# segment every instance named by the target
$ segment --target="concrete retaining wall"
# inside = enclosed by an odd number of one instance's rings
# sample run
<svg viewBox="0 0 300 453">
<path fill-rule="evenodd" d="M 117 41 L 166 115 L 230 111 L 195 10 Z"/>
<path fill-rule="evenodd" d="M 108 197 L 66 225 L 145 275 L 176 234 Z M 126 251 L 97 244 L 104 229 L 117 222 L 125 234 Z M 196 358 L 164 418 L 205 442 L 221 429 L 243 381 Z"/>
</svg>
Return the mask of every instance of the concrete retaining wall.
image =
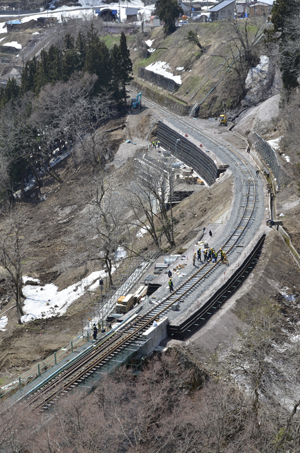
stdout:
<svg viewBox="0 0 300 453">
<path fill-rule="evenodd" d="M 279 189 L 283 182 L 282 174 L 275 150 L 264 140 L 255 132 L 251 138 L 254 146 L 256 150 L 259 154 L 267 166 L 271 171 L 276 179 L 277 185 Z"/>
<path fill-rule="evenodd" d="M 217 166 L 211 158 L 197 146 L 175 131 L 163 123 L 159 121 L 157 129 L 157 136 L 160 141 L 163 148 L 171 150 L 174 154 L 175 151 L 179 159 L 187 165 L 191 167 L 205 180 L 208 185 L 214 184 L 218 176 Z"/>
<path fill-rule="evenodd" d="M 156 347 L 167 337 L 167 327 L 169 323 L 168 318 L 166 317 L 157 321 L 157 326 L 151 326 L 142 336 L 142 340 L 148 340 L 146 344 L 140 349 L 139 353 L 144 356 L 151 354 Z"/>
<path fill-rule="evenodd" d="M 180 86 L 179 84 L 178 84 L 173 80 L 148 70 L 142 67 L 138 67 L 138 77 L 139 77 L 158 86 L 159 86 L 166 90 L 173 92 L 177 90 Z"/>
<path fill-rule="evenodd" d="M 142 91 L 142 95 L 152 100 L 158 104 L 169 109 L 171 111 L 181 116 L 188 116 L 191 108 L 189 105 L 182 104 L 178 102 L 174 99 L 163 94 L 158 92 L 150 87 L 142 83 L 135 79 L 131 84 L 136 90 L 138 92 Z"/>
</svg>

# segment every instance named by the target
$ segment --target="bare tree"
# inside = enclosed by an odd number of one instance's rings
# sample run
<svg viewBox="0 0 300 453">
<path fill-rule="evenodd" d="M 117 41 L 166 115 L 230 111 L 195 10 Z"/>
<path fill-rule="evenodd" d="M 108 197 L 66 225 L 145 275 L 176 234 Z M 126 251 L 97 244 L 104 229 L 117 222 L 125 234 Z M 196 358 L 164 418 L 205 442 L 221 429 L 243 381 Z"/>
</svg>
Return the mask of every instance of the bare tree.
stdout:
<svg viewBox="0 0 300 453">
<path fill-rule="evenodd" d="M 255 47 L 263 35 L 265 24 L 260 18 L 255 18 L 253 19 L 245 19 L 241 21 L 237 19 L 231 19 L 222 25 L 224 28 L 224 34 L 226 37 L 226 49 L 221 55 L 217 55 L 220 59 L 220 57 L 224 60 L 225 68 L 229 69 L 235 73 L 239 84 L 239 87 L 242 97 L 245 93 L 245 81 L 249 69 L 257 64 L 259 60 L 256 53 Z"/>
<path fill-rule="evenodd" d="M 174 174 L 170 165 L 164 165 L 156 161 L 151 161 L 137 160 L 136 177 L 134 182 L 129 190 L 129 199 L 128 204 L 135 216 L 134 224 L 140 228 L 147 229 L 151 236 L 157 248 L 161 249 L 161 240 L 163 236 L 165 237 L 171 247 L 175 246 L 174 231 L 174 221 L 172 204 L 174 191 Z"/>
<path fill-rule="evenodd" d="M 11 216 L 9 224 L 9 228 L 5 234 L 2 233 L 0 249 L 0 264 L 4 270 L 3 276 L 5 280 L 5 286 L 14 299 L 15 299 L 17 311 L 17 319 L 19 324 L 23 324 L 21 319 L 24 314 L 23 307 L 23 299 L 24 297 L 22 292 L 23 284 L 23 271 L 22 260 L 24 260 L 24 239 L 20 233 L 20 223 L 16 220 L 15 216 Z"/>
<path fill-rule="evenodd" d="M 96 246 L 99 251 L 100 258 L 104 265 L 104 267 L 108 274 L 109 284 L 111 287 L 113 283 L 112 275 L 113 273 L 113 267 L 116 263 L 116 253 L 119 247 L 126 247 L 130 242 L 131 233 L 124 219 L 124 203 L 122 194 L 116 191 L 112 182 L 108 179 L 104 179 L 102 174 L 100 177 L 92 182 L 94 189 L 94 197 L 88 206 L 90 217 L 90 223 L 92 228 L 97 235 Z"/>
</svg>

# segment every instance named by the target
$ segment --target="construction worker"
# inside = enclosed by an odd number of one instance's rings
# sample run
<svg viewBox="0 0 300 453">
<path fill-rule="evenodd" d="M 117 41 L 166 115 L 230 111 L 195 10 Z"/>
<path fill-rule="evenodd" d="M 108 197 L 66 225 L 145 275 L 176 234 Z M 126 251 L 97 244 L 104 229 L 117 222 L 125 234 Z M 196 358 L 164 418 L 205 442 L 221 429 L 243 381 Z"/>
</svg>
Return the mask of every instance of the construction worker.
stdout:
<svg viewBox="0 0 300 453">
<path fill-rule="evenodd" d="M 225 255 L 222 249 L 220 249 L 221 260 L 222 264 L 224 260 L 224 255 Z"/>
<path fill-rule="evenodd" d="M 197 252 L 197 260 L 201 262 L 202 262 L 201 257 L 201 248 L 199 248 Z"/>
<path fill-rule="evenodd" d="M 207 251 L 205 248 L 203 253 L 204 257 L 204 263 L 207 259 Z"/>
<path fill-rule="evenodd" d="M 153 141 L 152 144 L 154 148 L 155 150 L 156 148 L 156 143 L 157 142 Z"/>
<path fill-rule="evenodd" d="M 170 279 L 169 282 L 169 288 L 171 294 L 174 290 L 172 279 Z"/>
<path fill-rule="evenodd" d="M 157 144 L 158 150 L 160 147 L 160 141 L 158 139 Z"/>
<path fill-rule="evenodd" d="M 97 340 L 97 334 L 98 330 L 96 324 L 93 324 L 93 339 L 96 340 Z"/>
</svg>

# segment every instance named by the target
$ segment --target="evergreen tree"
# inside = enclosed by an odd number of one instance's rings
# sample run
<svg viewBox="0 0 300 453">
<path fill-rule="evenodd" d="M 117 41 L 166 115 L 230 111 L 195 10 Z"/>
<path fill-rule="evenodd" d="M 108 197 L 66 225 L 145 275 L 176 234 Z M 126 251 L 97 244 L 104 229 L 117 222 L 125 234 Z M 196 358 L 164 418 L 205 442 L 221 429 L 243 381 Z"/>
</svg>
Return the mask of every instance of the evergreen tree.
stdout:
<svg viewBox="0 0 300 453">
<path fill-rule="evenodd" d="M 62 79 L 65 81 L 69 80 L 69 79 L 74 72 L 79 69 L 80 65 L 80 61 L 78 53 L 74 50 L 66 50 L 68 51 L 64 52 L 62 63 Z"/>
<path fill-rule="evenodd" d="M 280 40 L 280 66 L 283 84 L 286 89 L 289 90 L 298 86 L 298 76 L 300 72 L 300 33 L 299 24 L 300 4 L 299 0 L 275 0 L 272 10 L 272 22 L 274 26 L 273 33 L 269 32 L 268 34 L 278 39 L 278 33 L 280 33 L 279 42 Z"/>
<path fill-rule="evenodd" d="M 36 94 L 38 94 L 41 88 L 51 81 L 50 80 L 48 76 L 48 54 L 45 50 L 41 50 L 41 57 L 38 63 L 36 74 L 34 81 L 34 90 Z"/>
<path fill-rule="evenodd" d="M 62 76 L 62 55 L 61 51 L 57 46 L 51 45 L 48 52 L 47 65 L 47 76 L 49 80 L 51 83 L 55 83 L 57 81 L 61 80 Z"/>
<path fill-rule="evenodd" d="M 64 41 L 64 49 L 67 50 L 74 50 L 75 48 L 75 44 L 74 39 L 68 32 L 65 36 Z"/>
<path fill-rule="evenodd" d="M 104 42 L 100 41 L 98 36 L 93 27 L 92 26 L 88 34 L 88 36 L 86 56 L 84 70 L 91 74 L 95 74 L 98 76 L 98 80 L 95 86 L 95 93 L 98 93 L 102 90 L 108 87 L 111 80 L 111 73 L 110 54 L 108 49 Z"/>
<path fill-rule="evenodd" d="M 123 31 L 120 38 L 119 53 L 119 71 L 120 75 L 121 93 L 122 97 L 124 100 L 125 109 L 126 107 L 126 85 L 134 78 L 130 75 L 132 72 L 132 62 L 130 58 L 130 52 L 127 46 L 126 36 Z"/>
<path fill-rule="evenodd" d="M 120 72 L 120 47 L 116 44 L 112 47 L 111 54 L 111 62 L 112 78 L 111 82 L 112 92 L 113 96 L 116 101 L 119 101 L 121 97 L 120 90 L 121 73 Z"/>
<path fill-rule="evenodd" d="M 76 42 L 76 50 L 78 54 L 79 64 L 78 70 L 79 70 L 83 69 L 85 62 L 86 58 L 87 42 L 85 35 L 81 32 L 79 32 Z"/>
<path fill-rule="evenodd" d="M 165 23 L 164 28 L 165 34 L 169 35 L 169 34 L 173 33 L 176 29 L 175 22 L 179 15 L 183 14 L 183 10 L 177 0 L 157 0 L 155 5 L 156 13 L 159 17 Z"/>
<path fill-rule="evenodd" d="M 11 78 L 9 78 L 2 97 L 1 102 L 1 107 L 7 103 L 11 100 L 16 100 L 20 95 L 20 88 L 17 84 L 17 82 L 15 78 L 9 79 Z"/>
<path fill-rule="evenodd" d="M 21 75 L 21 89 L 23 93 L 27 92 L 31 90 L 34 90 L 34 81 L 36 76 L 38 64 L 36 57 L 34 56 L 32 60 L 27 61 Z"/>
<path fill-rule="evenodd" d="M 296 0 L 275 0 L 272 10 L 272 16 L 271 20 L 274 26 L 274 32 L 280 32 L 284 35 L 287 31 L 288 25 L 288 20 L 295 14 L 300 2 Z"/>
</svg>

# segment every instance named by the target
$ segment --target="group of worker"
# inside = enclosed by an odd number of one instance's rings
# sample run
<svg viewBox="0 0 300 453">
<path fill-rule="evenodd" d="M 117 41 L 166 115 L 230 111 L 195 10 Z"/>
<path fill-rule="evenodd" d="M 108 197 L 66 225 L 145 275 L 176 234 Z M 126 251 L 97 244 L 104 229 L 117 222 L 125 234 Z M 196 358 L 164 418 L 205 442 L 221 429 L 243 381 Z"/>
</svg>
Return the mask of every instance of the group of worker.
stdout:
<svg viewBox="0 0 300 453">
<path fill-rule="evenodd" d="M 212 264 L 213 263 L 217 262 L 218 258 L 218 254 L 220 251 L 220 255 L 221 261 L 222 263 L 227 260 L 226 255 L 226 254 L 221 248 L 219 251 L 215 251 L 214 248 L 206 249 L 203 250 L 203 261 L 202 261 L 202 257 L 201 253 L 202 253 L 201 247 L 197 250 L 197 254 L 196 251 L 193 256 L 193 263 L 194 267 L 196 264 L 196 260 L 201 263 L 204 262 L 204 263 L 209 261 L 212 260 Z"/>
<path fill-rule="evenodd" d="M 158 140 L 157 142 L 153 141 L 152 144 L 153 148 L 156 149 L 156 146 L 159 150 L 160 146 L 160 141 Z"/>
<path fill-rule="evenodd" d="M 202 251 L 200 246 L 199 249 L 193 255 L 193 266 L 196 266 L 196 260 L 202 263 L 202 262 L 206 262 L 212 261 L 212 263 L 216 263 L 218 259 L 218 255 L 220 251 L 220 255 L 221 263 L 229 265 L 226 254 L 222 249 L 219 249 L 219 251 L 215 251 L 214 248 L 206 249 L 203 250 L 203 261 L 202 260 L 201 255 Z M 170 293 L 174 291 L 174 288 L 172 278 L 172 273 L 170 270 L 168 271 L 169 281 L 168 283 L 169 287 Z"/>
</svg>

